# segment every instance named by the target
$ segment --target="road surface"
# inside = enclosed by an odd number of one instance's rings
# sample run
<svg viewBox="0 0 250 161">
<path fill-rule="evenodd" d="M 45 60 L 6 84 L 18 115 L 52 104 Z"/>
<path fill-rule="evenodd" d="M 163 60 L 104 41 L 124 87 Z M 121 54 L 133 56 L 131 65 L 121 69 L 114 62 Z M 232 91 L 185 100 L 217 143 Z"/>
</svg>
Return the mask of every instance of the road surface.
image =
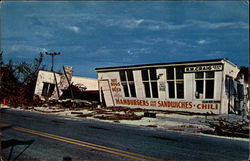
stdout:
<svg viewBox="0 0 250 161">
<path fill-rule="evenodd" d="M 105 160 L 109 161 L 116 160 L 247 160 L 249 155 L 249 143 L 247 139 L 234 139 L 193 134 L 161 130 L 154 128 L 132 126 L 128 126 L 117 123 L 109 123 L 88 119 L 64 117 L 12 109 L 1 109 L 1 126 L 6 128 L 2 132 L 2 141 L 14 139 L 21 141 L 35 141 L 26 145 L 16 145 L 12 150 L 10 145 L 10 147 L 3 149 L 3 158 L 13 160 L 21 153 L 17 160 L 36 160 L 61 161 L 68 156 L 72 161 L 85 160 Z"/>
</svg>

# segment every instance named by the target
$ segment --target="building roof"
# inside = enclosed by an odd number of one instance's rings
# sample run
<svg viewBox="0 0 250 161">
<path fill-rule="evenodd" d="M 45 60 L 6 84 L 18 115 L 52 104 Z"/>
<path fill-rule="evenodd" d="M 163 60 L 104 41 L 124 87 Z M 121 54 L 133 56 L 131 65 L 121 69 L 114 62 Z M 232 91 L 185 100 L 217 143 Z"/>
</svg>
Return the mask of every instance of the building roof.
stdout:
<svg viewBox="0 0 250 161">
<path fill-rule="evenodd" d="M 95 69 L 97 72 L 108 71 L 122 70 L 127 69 L 138 69 L 151 67 L 160 67 L 175 66 L 192 65 L 204 65 L 204 63 L 208 64 L 221 63 L 222 65 L 223 61 L 224 61 L 234 66 L 237 66 L 226 59 L 224 58 L 220 58 L 222 59 L 214 59 L 204 60 L 192 61 L 174 62 L 161 63 L 151 64 L 132 65 L 128 66 L 109 67 L 99 68 L 95 68 Z"/>
<path fill-rule="evenodd" d="M 72 75 L 72 78 L 76 78 L 87 79 L 92 80 L 96 80 L 98 79 L 85 77 L 80 76 L 76 76 Z M 53 72 L 45 70 L 38 70 L 40 71 L 50 73 L 54 73 L 60 75 L 65 75 L 61 72 Z"/>
</svg>

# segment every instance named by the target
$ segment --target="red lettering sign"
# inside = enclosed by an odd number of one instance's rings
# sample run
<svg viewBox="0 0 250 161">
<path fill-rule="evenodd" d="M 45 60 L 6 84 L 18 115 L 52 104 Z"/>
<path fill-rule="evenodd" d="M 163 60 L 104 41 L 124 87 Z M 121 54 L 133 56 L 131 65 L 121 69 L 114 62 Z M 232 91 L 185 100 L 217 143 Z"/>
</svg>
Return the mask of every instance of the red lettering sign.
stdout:
<svg viewBox="0 0 250 161">
<path fill-rule="evenodd" d="M 218 108 L 218 104 L 197 104 L 197 109 L 203 109 L 208 110 L 206 109 L 213 110 L 217 110 Z"/>
<path fill-rule="evenodd" d="M 162 107 L 175 108 L 192 108 L 192 102 L 188 102 L 176 101 L 158 101 L 158 107 Z"/>
<path fill-rule="evenodd" d="M 217 104 L 204 104 L 206 103 L 200 104 L 193 104 L 193 102 L 183 101 L 164 101 L 144 100 L 140 100 L 134 99 L 136 100 L 124 99 L 116 98 L 115 100 L 118 105 L 138 106 L 144 106 L 157 107 L 172 108 L 187 109 L 191 109 L 194 107 L 195 107 L 199 110 L 218 110 L 219 105 Z"/>
</svg>

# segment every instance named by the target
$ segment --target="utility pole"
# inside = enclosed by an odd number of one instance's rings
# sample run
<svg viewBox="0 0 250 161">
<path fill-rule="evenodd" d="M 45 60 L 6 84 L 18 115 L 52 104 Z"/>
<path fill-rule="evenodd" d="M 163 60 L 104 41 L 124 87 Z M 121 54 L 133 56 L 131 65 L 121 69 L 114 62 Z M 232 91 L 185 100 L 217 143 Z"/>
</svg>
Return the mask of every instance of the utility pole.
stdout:
<svg viewBox="0 0 250 161">
<path fill-rule="evenodd" d="M 46 55 L 50 55 L 52 58 L 51 71 L 52 72 L 53 72 L 54 62 L 54 58 L 56 55 L 60 55 L 61 53 L 60 52 L 56 53 L 57 52 L 51 53 L 45 52 Z"/>
<path fill-rule="evenodd" d="M 46 55 L 50 55 L 52 58 L 51 71 L 52 73 L 53 71 L 55 83 L 56 85 L 56 89 L 58 96 L 59 99 L 59 90 L 57 81 L 55 73 L 53 70 L 54 64 L 54 58 L 56 55 L 60 55 L 61 53 L 60 52 L 56 53 L 57 52 L 51 53 L 45 52 Z"/>
</svg>

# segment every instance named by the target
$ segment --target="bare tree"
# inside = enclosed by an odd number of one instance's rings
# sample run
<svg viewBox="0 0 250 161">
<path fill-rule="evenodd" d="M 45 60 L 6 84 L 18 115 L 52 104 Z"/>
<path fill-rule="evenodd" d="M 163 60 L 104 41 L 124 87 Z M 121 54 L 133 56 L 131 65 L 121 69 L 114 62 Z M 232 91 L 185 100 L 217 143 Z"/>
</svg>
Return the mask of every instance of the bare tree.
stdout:
<svg viewBox="0 0 250 161">
<path fill-rule="evenodd" d="M 34 59 L 33 63 L 22 62 L 20 63 L 14 64 L 12 60 L 9 60 L 7 64 L 6 65 L 3 61 L 3 53 L 1 53 L 0 58 L 0 65 L 2 72 L 4 69 L 5 73 L 9 75 L 9 78 L 6 80 L 0 80 L 2 85 L 1 84 L 1 89 L 4 89 L 5 93 L 0 92 L 0 98 L 3 97 L 8 98 L 10 104 L 17 105 L 27 104 L 32 103 L 33 96 L 37 78 L 38 73 L 39 69 L 43 69 L 46 67 L 41 65 L 44 57 L 42 53 L 39 53 L 39 57 Z"/>
</svg>

